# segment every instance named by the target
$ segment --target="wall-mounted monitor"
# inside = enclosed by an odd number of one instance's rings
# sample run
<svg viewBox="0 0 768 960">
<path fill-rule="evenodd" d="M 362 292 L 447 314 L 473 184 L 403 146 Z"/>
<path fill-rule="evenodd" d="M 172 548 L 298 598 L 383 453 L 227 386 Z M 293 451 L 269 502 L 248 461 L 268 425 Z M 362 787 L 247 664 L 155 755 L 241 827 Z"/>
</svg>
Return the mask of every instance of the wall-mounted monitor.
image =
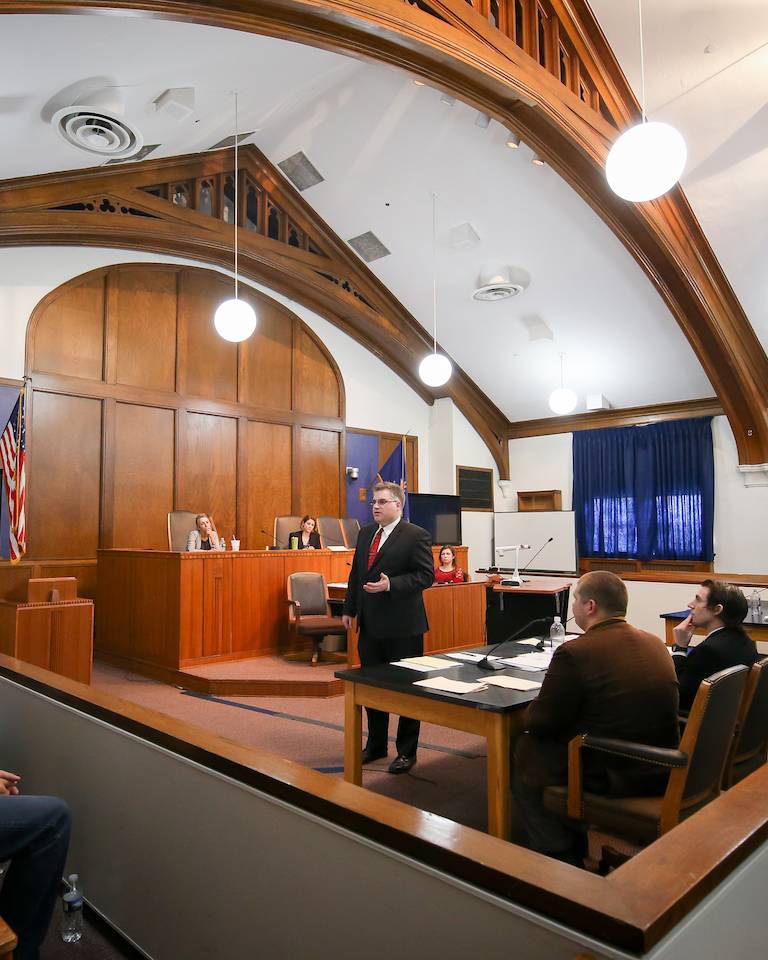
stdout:
<svg viewBox="0 0 768 960">
<path fill-rule="evenodd" d="M 461 519 L 461 500 L 460 496 L 414 493 L 408 496 L 411 522 L 420 526 L 428 531 L 435 545 L 445 544 L 458 545 L 462 544 Z"/>
</svg>

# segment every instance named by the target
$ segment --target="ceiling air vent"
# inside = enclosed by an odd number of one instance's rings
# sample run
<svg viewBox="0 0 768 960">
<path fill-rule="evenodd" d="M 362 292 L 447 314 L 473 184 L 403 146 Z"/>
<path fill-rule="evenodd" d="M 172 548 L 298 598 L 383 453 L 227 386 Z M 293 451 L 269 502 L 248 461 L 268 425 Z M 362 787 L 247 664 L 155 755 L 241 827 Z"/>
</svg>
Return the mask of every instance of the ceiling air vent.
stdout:
<svg viewBox="0 0 768 960">
<path fill-rule="evenodd" d="M 530 278 L 522 271 L 515 271 L 516 277 L 512 277 L 510 269 L 505 266 L 485 267 L 479 278 L 479 286 L 472 294 L 473 299 L 483 302 L 490 302 L 508 299 L 522 293 L 527 286 Z"/>
<path fill-rule="evenodd" d="M 357 254 L 367 263 L 369 263 L 390 255 L 390 252 L 371 230 L 349 240 L 348 243 Z"/>
<path fill-rule="evenodd" d="M 124 118 L 105 109 L 76 104 L 62 108 L 53 115 L 51 122 L 61 137 L 66 141 L 80 150 L 103 157 L 127 159 L 138 153 L 143 145 L 143 138 L 140 132 Z"/>
<path fill-rule="evenodd" d="M 233 147 L 235 139 L 234 135 L 229 135 L 206 149 L 210 151 L 226 148 Z M 249 138 L 253 136 L 256 131 L 252 131 L 247 133 L 238 134 L 238 146 Z"/>
<path fill-rule="evenodd" d="M 144 145 L 135 155 L 123 157 L 117 157 L 107 160 L 104 165 L 111 165 L 123 163 L 131 161 L 135 162 L 142 160 L 151 153 L 160 147 L 160 144 L 151 144 L 149 145 Z"/>
<path fill-rule="evenodd" d="M 309 160 L 301 151 L 282 161 L 277 165 L 297 190 L 303 191 L 319 183 L 323 182 L 324 178 Z"/>
</svg>

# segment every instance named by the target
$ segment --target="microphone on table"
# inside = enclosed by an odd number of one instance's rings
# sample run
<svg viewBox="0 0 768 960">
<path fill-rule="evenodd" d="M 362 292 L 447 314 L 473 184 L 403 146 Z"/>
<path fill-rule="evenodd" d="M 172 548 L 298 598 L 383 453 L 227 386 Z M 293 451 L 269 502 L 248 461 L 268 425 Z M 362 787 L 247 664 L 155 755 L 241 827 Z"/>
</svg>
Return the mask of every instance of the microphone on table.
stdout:
<svg viewBox="0 0 768 960">
<path fill-rule="evenodd" d="M 493 646 L 488 652 L 476 665 L 479 669 L 488 670 L 501 670 L 506 668 L 506 665 L 494 663 L 490 662 L 489 658 L 498 648 L 507 643 L 517 639 L 521 636 L 533 626 L 537 624 L 543 624 L 550 627 L 554 621 L 554 617 L 545 617 L 532 620 L 524 625 L 523 627 Z"/>
<path fill-rule="evenodd" d="M 273 547 L 269 545 L 267 549 L 289 549 L 289 546 L 286 545 L 275 536 L 273 538 L 275 542 Z M 268 537 L 273 536 L 264 529 L 260 527 L 260 532 L 264 534 Z"/>
<path fill-rule="evenodd" d="M 546 546 L 554 540 L 554 536 L 550 536 L 544 543 L 534 555 L 529 560 L 521 570 L 521 574 L 527 570 L 531 566 L 532 562 L 536 559 Z"/>
</svg>

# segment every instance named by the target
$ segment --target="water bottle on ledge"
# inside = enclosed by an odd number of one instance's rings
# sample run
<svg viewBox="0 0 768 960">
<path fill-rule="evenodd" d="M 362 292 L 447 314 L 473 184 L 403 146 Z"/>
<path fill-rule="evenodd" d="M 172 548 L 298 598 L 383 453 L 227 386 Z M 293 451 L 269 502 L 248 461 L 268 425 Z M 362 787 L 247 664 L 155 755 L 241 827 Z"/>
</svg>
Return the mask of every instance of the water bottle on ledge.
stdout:
<svg viewBox="0 0 768 960">
<path fill-rule="evenodd" d="M 67 879 L 68 889 L 62 897 L 63 913 L 61 927 L 61 939 L 66 943 L 73 943 L 81 941 L 83 929 L 83 895 L 78 883 L 79 879 L 77 874 L 71 874 Z"/>
<path fill-rule="evenodd" d="M 550 646 L 553 648 L 560 645 L 565 640 L 565 629 L 560 616 L 555 616 L 554 621 L 550 629 Z"/>
</svg>

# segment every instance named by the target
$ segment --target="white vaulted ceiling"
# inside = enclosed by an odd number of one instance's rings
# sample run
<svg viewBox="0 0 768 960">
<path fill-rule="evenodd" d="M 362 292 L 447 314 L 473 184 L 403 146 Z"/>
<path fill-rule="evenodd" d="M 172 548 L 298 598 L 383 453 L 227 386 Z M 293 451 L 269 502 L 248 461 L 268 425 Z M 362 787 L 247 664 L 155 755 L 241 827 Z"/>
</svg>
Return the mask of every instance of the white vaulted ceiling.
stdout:
<svg viewBox="0 0 768 960">
<path fill-rule="evenodd" d="M 551 169 L 532 166 L 530 149 L 508 150 L 504 129 L 493 121 L 486 130 L 475 124 L 476 112 L 461 103 L 443 105 L 438 92 L 393 69 L 286 42 L 206 27 L 137 18 L 15 16 L 2 18 L 4 56 L 0 62 L 0 179 L 93 165 L 93 159 L 62 142 L 41 115 L 49 98 L 66 86 L 93 76 L 121 88 L 127 117 L 142 130 L 146 143 L 162 143 L 154 158 L 204 150 L 232 132 L 231 89 L 240 91 L 241 130 L 256 130 L 253 141 L 275 164 L 302 149 L 326 180 L 302 195 L 344 240 L 372 229 L 392 253 L 370 267 L 427 330 L 432 322 L 431 194 L 438 194 L 438 337 L 441 344 L 512 421 L 548 416 L 547 395 L 559 382 L 559 353 L 565 353 L 566 380 L 579 394 L 582 411 L 586 393 L 603 393 L 617 407 L 713 396 L 713 389 L 671 315 L 642 271 L 600 219 Z M 709 148 L 706 131 L 688 139 L 692 154 L 690 197 L 746 309 L 766 323 L 754 267 L 765 230 L 754 212 L 746 233 L 750 250 L 744 251 L 727 209 L 717 209 L 712 183 L 726 191 L 744 124 L 759 138 L 760 118 L 739 112 L 726 123 L 730 136 Z M 470 300 L 484 262 L 502 262 L 526 270 L 532 281 L 523 294 L 513 300 L 484 304 Z M 155 113 L 152 102 L 166 87 L 195 86 L 196 114 L 178 123 Z M 481 240 L 461 249 L 450 244 L 450 228 L 470 221 Z M 735 167 L 750 170 L 750 191 L 758 152 L 750 148 Z M 554 338 L 531 343 L 529 330 L 544 323 Z M 748 207 L 750 197 L 738 195 L 737 209 Z M 594 3 L 610 12 L 614 0 Z M 603 24 L 609 36 L 614 22 L 610 17 Z"/>
</svg>

